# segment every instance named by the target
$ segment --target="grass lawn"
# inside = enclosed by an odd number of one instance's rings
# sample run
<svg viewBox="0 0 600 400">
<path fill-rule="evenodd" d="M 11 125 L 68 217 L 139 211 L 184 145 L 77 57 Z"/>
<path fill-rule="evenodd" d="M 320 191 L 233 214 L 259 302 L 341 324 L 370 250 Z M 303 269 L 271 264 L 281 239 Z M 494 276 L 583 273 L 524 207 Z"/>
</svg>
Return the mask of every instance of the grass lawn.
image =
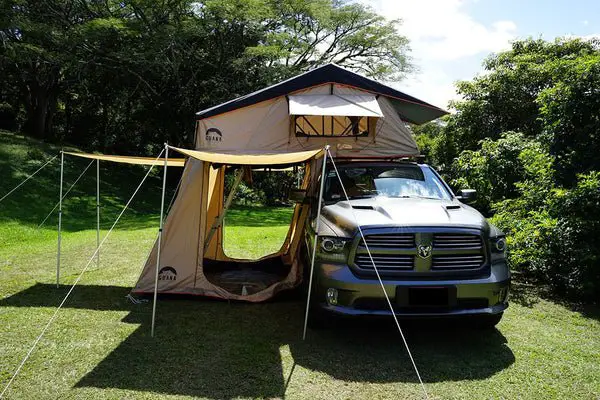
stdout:
<svg viewBox="0 0 600 400">
<path fill-rule="evenodd" d="M 295 295 L 259 305 L 198 299 L 168 298 L 159 300 L 156 338 L 149 338 L 151 302 L 134 305 L 124 298 L 134 284 L 157 232 L 160 177 L 154 173 L 102 250 L 100 265 L 90 267 L 6 395 L 7 399 L 189 399 L 193 398 L 384 399 L 422 399 L 422 393 L 403 345 L 390 320 L 347 322 L 331 330 L 309 331 L 306 343 L 301 340 L 304 302 Z M 498 330 L 487 332 L 458 329 L 446 324 L 407 324 L 407 338 L 431 399 L 600 399 L 600 311 L 597 307 L 580 308 L 547 300 L 534 294 L 532 289 L 520 285 Z M 73 190 L 65 204 L 61 287 L 55 287 L 56 238 L 54 214 L 40 230 L 37 226 L 54 205 L 57 195 L 57 162 L 0 204 L 0 392 L 95 249 L 95 185 L 93 168 Z M 252 257 L 279 248 L 290 217 L 289 209 L 259 209 L 238 206 L 226 219 L 225 246 L 229 256 Z M 41 164 L 37 160 L 58 150 L 11 134 L 0 133 L 0 197 L 22 178 L 24 173 L 33 171 Z M 104 234 L 145 172 L 141 167 L 103 166 L 102 228 Z M 69 159 L 64 179 L 71 183 L 88 162 Z M 170 177 L 174 187 L 178 177 Z"/>
</svg>

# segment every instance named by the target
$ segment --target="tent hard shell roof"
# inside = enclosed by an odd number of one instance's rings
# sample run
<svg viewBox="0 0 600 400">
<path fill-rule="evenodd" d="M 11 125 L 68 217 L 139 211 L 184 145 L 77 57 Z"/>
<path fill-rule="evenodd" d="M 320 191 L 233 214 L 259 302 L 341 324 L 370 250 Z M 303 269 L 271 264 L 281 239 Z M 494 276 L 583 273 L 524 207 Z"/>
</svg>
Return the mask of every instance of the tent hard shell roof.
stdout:
<svg viewBox="0 0 600 400">
<path fill-rule="evenodd" d="M 164 158 L 142 157 L 129 156 L 107 155 L 101 155 L 85 153 L 65 152 L 63 153 L 79 157 L 98 160 L 139 165 L 153 165 L 160 166 L 164 165 Z M 168 166 L 173 167 L 183 167 L 186 159 L 180 158 L 168 158 Z"/>
<path fill-rule="evenodd" d="M 259 165 L 263 166 L 270 165 L 281 165 L 294 164 L 304 162 L 313 158 L 317 158 L 323 155 L 323 149 L 297 152 L 246 152 L 234 151 L 230 152 L 220 151 L 202 151 L 185 149 L 169 146 L 169 148 L 183 154 L 198 160 L 221 164 L 236 165 Z"/>
<path fill-rule="evenodd" d="M 252 105 L 257 103 L 293 93 L 306 88 L 330 83 L 349 86 L 389 98 L 397 112 L 403 120 L 411 123 L 420 124 L 433 120 L 447 114 L 447 111 L 430 104 L 392 88 L 357 74 L 334 64 L 328 64 L 282 82 L 210 108 L 200 111 L 196 114 L 198 119 L 203 119 Z"/>
<path fill-rule="evenodd" d="M 374 95 L 344 95 L 333 94 L 329 95 L 293 95 L 289 96 L 289 115 L 342 116 L 351 116 L 384 117 L 381 109 Z"/>
</svg>

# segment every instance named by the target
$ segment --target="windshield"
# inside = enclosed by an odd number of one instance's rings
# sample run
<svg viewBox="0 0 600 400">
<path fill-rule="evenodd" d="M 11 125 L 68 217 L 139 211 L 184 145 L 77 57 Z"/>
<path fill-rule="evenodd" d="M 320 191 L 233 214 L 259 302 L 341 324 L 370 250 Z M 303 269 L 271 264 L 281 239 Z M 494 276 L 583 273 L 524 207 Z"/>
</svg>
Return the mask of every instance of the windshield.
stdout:
<svg viewBox="0 0 600 400">
<path fill-rule="evenodd" d="M 366 166 L 340 165 L 338 169 L 343 184 L 350 199 L 365 198 L 380 196 L 403 198 L 409 198 L 413 197 L 450 200 L 451 196 L 440 179 L 434 174 L 430 168 L 411 164 L 399 164 L 395 165 L 380 165 Z M 325 201 L 337 201 L 345 199 L 344 194 L 335 170 L 330 169 L 327 173 L 324 195 Z"/>
</svg>

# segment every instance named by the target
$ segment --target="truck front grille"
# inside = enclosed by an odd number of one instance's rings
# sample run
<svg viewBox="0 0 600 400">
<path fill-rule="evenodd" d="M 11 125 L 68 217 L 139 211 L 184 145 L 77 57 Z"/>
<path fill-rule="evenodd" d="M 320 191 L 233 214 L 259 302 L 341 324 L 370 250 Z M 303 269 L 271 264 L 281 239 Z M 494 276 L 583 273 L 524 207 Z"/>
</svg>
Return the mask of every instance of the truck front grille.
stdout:
<svg viewBox="0 0 600 400">
<path fill-rule="evenodd" d="M 433 256 L 432 260 L 431 269 L 436 270 L 444 270 L 475 269 L 481 267 L 485 259 L 482 254 L 466 254 L 464 255 L 449 255 Z"/>
<path fill-rule="evenodd" d="M 465 248 L 482 249 L 482 244 L 481 237 L 477 235 L 467 234 L 445 233 L 434 234 L 433 243 L 433 247 L 436 248 L 446 249 L 447 248 Z"/>
<path fill-rule="evenodd" d="M 366 242 L 369 248 L 374 247 L 399 248 L 411 248 L 415 247 L 415 235 L 411 233 L 409 234 L 377 234 L 365 235 Z M 364 247 L 364 242 L 361 238 L 360 246 Z"/>
<path fill-rule="evenodd" d="M 414 256 L 410 255 L 386 254 L 372 254 L 373 261 L 372 261 L 368 254 L 357 254 L 355 258 L 355 264 L 360 268 L 367 271 L 374 271 L 373 264 L 374 262 L 378 270 L 384 271 L 399 270 L 411 270 L 414 266 Z"/>
<path fill-rule="evenodd" d="M 420 277 L 435 276 L 440 278 L 457 275 L 466 276 L 474 276 L 482 272 L 486 265 L 486 248 L 483 237 L 479 231 L 472 229 L 441 230 L 436 232 L 429 228 L 420 228 L 416 227 L 406 232 L 383 232 L 376 230 L 365 233 L 366 242 L 378 271 L 385 277 L 401 276 L 406 277 Z M 353 266 L 356 272 L 372 276 L 374 272 L 373 264 L 362 239 L 357 239 L 353 254 Z M 423 248 L 429 247 L 429 254 L 423 254 Z"/>
</svg>

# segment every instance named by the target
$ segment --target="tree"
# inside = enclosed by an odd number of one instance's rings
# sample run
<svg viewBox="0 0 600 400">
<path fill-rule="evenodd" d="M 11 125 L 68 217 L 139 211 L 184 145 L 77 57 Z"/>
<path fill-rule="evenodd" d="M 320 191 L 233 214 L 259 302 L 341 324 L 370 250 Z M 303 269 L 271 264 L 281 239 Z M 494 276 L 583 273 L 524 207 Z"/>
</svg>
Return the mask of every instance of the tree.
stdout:
<svg viewBox="0 0 600 400">
<path fill-rule="evenodd" d="M 7 118 L 24 110 L 22 129 L 31 135 L 50 140 L 64 140 L 91 149 L 137 153 L 151 153 L 165 141 L 178 145 L 190 145 L 193 137 L 194 112 L 255 90 L 323 63 L 334 61 L 357 71 L 380 77 L 398 77 L 409 71 L 407 40 L 395 32 L 396 22 L 387 22 L 364 5 L 338 0 L 287 0 L 283 2 L 272 0 L 171 0 L 158 2 L 151 0 L 82 0 L 75 2 L 64 0 L 0 0 L 0 72 L 12 86 L 1 90 L 2 109 Z M 22 94 L 15 99 L 14 92 Z"/>
<path fill-rule="evenodd" d="M 388 21 L 363 4 L 341 0 L 271 0 L 269 4 L 271 17 L 265 22 L 268 30 L 265 43 L 250 50 L 262 54 L 268 55 L 272 64 L 284 66 L 290 74 L 296 73 L 331 62 L 336 63 L 372 77 L 383 79 L 400 79 L 412 69 L 408 56 L 408 39 L 397 32 L 400 20 Z"/>
<path fill-rule="evenodd" d="M 547 126 L 542 119 L 540 96 L 563 80 L 566 73 L 587 57 L 598 54 L 600 49 L 598 40 L 565 39 L 551 41 L 529 39 L 513 42 L 511 50 L 489 56 L 484 63 L 485 74 L 470 81 L 459 82 L 456 89 L 464 99 L 451 104 L 457 111 L 448 121 L 446 132 L 448 140 L 454 142 L 454 145 L 446 145 L 450 149 L 466 149 L 473 150 L 477 149 L 479 141 L 485 138 L 498 139 L 502 133 L 510 131 L 520 131 L 526 136 L 540 139 Z M 447 162 L 459 155 L 457 153 L 439 156 Z"/>
<path fill-rule="evenodd" d="M 504 134 L 496 141 L 487 138 L 480 142 L 480 149 L 474 151 L 464 150 L 452 165 L 451 173 L 453 186 L 460 188 L 472 188 L 477 190 L 478 195 L 476 205 L 483 213 L 490 214 L 494 204 L 504 200 L 520 197 L 519 182 L 530 179 L 536 181 L 540 184 L 543 177 L 543 172 L 550 169 L 552 159 L 545 151 L 542 145 L 536 141 L 525 137 L 522 133 L 509 132 Z M 534 169 L 535 165 L 542 164 L 542 160 L 547 162 L 544 169 L 539 168 Z M 536 172 L 540 173 L 536 176 L 532 176 Z"/>
<path fill-rule="evenodd" d="M 556 74 L 560 74 L 561 78 L 557 84 L 542 91 L 537 99 L 537 103 L 540 107 L 540 121 L 543 127 L 544 141 L 548 144 L 550 151 L 556 158 L 556 171 L 555 176 L 560 185 L 572 187 L 576 184 L 578 175 L 592 171 L 600 171 L 600 160 L 598 156 L 600 149 L 600 50 L 595 53 L 569 60 L 563 60 L 554 67 Z"/>
<path fill-rule="evenodd" d="M 27 115 L 23 130 L 34 137 L 43 138 L 50 128 L 63 76 L 68 33 L 75 22 L 75 12 L 73 5 L 63 1 L 52 1 L 44 2 L 5 0 L 0 3 L 0 14 L 4 17 L 0 19 L 0 36 L 2 40 L 2 52 L 0 58 L 2 72 L 12 78 L 16 84 Z"/>
<path fill-rule="evenodd" d="M 556 293 L 569 295 L 576 299 L 598 301 L 600 297 L 600 264 L 598 244 L 594 239 L 600 232 L 600 162 L 597 155 L 600 150 L 600 40 L 558 39 L 553 42 L 529 39 L 513 42 L 511 50 L 490 56 L 484 65 L 487 73 L 469 82 L 459 83 L 459 90 L 465 99 L 454 104 L 457 112 L 449 117 L 442 131 L 435 134 L 432 158 L 443 165 L 451 165 L 450 176 L 456 185 L 475 187 L 480 193 L 478 207 L 492 215 L 492 221 L 508 234 L 510 267 L 525 277 L 550 286 Z"/>
</svg>

